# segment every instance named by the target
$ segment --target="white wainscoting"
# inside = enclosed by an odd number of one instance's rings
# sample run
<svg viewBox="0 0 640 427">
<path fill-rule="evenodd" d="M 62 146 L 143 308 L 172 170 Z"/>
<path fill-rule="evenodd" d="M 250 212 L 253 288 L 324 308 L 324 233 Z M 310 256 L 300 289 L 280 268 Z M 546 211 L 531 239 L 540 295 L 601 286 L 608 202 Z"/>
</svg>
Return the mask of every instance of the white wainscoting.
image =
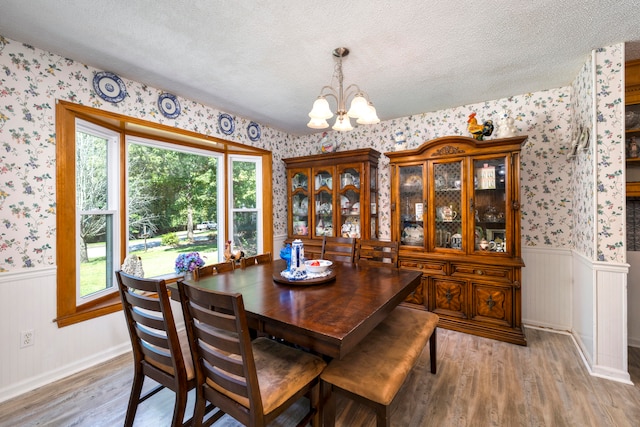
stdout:
<svg viewBox="0 0 640 427">
<path fill-rule="evenodd" d="M 570 250 L 554 249 L 522 248 L 522 256 L 526 266 L 522 270 L 522 322 L 529 326 L 552 329 L 566 332 L 571 330 L 571 268 L 572 256 Z"/>
<path fill-rule="evenodd" d="M 53 320 L 56 315 L 56 268 L 26 270 L 18 273 L 0 273 L 0 293 L 4 296 L 0 300 L 0 340 L 2 344 L 0 351 L 0 402 L 105 361 L 130 350 L 130 343 L 123 314 L 118 312 L 59 329 Z M 34 345 L 20 349 L 20 332 L 29 329 L 34 330 Z"/>
<path fill-rule="evenodd" d="M 580 254 L 573 252 L 573 326 L 572 333 L 583 355 L 586 366 L 592 375 L 620 382 L 631 384 L 628 367 L 627 286 L 628 264 L 593 261 Z"/>
<path fill-rule="evenodd" d="M 591 260 L 576 253 L 573 259 L 573 279 L 572 306 L 574 307 L 572 313 L 572 334 L 580 349 L 589 368 L 593 365 L 595 358 L 595 336 L 594 321 L 595 311 L 594 307 L 595 303 L 594 285 L 595 279 L 595 273 L 593 269 L 593 264 Z"/>
</svg>

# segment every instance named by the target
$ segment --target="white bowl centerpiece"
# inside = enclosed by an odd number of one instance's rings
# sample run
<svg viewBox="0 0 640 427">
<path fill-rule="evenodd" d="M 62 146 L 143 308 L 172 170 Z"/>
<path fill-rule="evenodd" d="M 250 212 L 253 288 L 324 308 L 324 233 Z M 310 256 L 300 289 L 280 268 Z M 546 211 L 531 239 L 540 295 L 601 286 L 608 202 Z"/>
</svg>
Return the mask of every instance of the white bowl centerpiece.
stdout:
<svg viewBox="0 0 640 427">
<path fill-rule="evenodd" d="M 332 261 L 320 259 L 316 259 L 310 260 L 305 261 L 305 268 L 309 273 L 318 274 L 325 272 L 332 264 Z"/>
</svg>

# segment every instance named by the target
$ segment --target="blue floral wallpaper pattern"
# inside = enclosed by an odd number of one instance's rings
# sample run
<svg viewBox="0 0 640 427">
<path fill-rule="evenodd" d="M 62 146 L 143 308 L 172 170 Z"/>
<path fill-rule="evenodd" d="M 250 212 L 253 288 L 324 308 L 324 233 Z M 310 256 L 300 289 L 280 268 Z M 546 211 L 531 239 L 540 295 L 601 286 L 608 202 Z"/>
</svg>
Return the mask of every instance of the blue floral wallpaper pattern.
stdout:
<svg viewBox="0 0 640 427">
<path fill-rule="evenodd" d="M 592 62 L 587 61 L 571 86 L 520 95 L 387 121 L 373 126 L 362 126 L 347 134 L 334 135 L 342 150 L 371 147 L 383 152 L 394 150 L 393 133 L 401 128 L 407 137 L 408 148 L 413 148 L 430 139 L 448 135 L 466 135 L 466 119 L 474 111 L 481 120 L 496 119 L 502 110 L 509 109 L 516 122 L 517 134 L 529 135 L 521 156 L 522 240 L 524 245 L 532 247 L 572 248 L 592 258 L 595 250 L 593 240 L 593 199 L 597 197 L 598 260 L 619 260 L 624 258 L 623 238 L 624 186 L 622 179 L 621 70 L 622 44 L 598 50 L 596 55 L 597 83 L 592 87 Z M 0 213 L 0 271 L 55 265 L 55 101 L 61 99 L 270 150 L 273 154 L 274 236 L 286 234 L 286 211 L 276 207 L 286 205 L 285 169 L 282 158 L 306 155 L 311 151 L 320 152 L 319 135 L 292 136 L 260 124 L 261 138 L 253 142 L 245 131 L 251 122 L 249 118 L 235 117 L 235 132 L 226 136 L 219 128 L 217 117 L 222 111 L 185 99 L 179 99 L 182 114 L 171 120 L 158 111 L 157 98 L 164 90 L 124 79 L 128 96 L 117 104 L 104 101 L 95 92 L 91 83 L 96 70 L 77 62 L 0 36 Z M 567 159 L 575 126 L 588 124 L 593 116 L 591 99 L 594 90 L 597 95 L 597 166 L 592 160 L 594 148 L 580 153 L 572 162 Z M 390 238 L 389 170 L 387 157 L 382 156 L 379 172 L 380 194 L 379 206 L 381 238 Z M 594 169 L 598 171 L 597 196 L 594 195 Z"/>
</svg>

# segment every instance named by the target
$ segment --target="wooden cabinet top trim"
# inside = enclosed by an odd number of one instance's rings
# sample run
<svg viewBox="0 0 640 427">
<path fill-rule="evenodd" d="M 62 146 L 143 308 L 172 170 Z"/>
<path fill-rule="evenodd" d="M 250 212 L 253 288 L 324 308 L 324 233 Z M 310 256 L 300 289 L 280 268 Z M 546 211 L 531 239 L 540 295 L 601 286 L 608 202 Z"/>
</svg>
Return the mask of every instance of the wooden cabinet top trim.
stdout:
<svg viewBox="0 0 640 427">
<path fill-rule="evenodd" d="M 347 163 L 366 162 L 377 163 L 381 154 L 380 152 L 370 148 L 361 149 L 345 151 L 341 151 L 330 153 L 324 153 L 313 155 L 299 157 L 287 158 L 283 159 L 286 165 L 290 167 L 317 166 L 324 165 L 324 164 L 331 165 L 342 163 Z"/>
<path fill-rule="evenodd" d="M 440 158 L 472 155 L 486 148 L 491 148 L 495 153 L 502 152 L 519 151 L 522 145 L 526 140 L 528 136 L 518 136 L 510 138 L 494 139 L 480 141 L 470 137 L 453 135 L 442 137 L 427 141 L 415 149 L 390 152 L 384 154 L 392 160 L 400 158 L 403 161 L 411 161 L 417 158 L 424 158 L 424 156 L 429 156 L 433 158 Z"/>
</svg>

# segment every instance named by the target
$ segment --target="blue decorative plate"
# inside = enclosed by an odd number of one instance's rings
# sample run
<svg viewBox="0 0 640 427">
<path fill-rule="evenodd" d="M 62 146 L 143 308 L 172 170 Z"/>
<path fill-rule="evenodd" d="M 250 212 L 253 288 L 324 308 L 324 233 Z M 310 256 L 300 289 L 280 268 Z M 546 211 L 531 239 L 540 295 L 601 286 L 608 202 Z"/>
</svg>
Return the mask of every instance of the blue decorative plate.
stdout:
<svg viewBox="0 0 640 427">
<path fill-rule="evenodd" d="M 161 113 L 166 117 L 170 119 L 174 119 L 178 117 L 181 111 L 179 102 L 174 95 L 167 93 L 162 93 L 158 99 L 158 107 Z"/>
<path fill-rule="evenodd" d="M 235 129 L 235 125 L 233 119 L 229 114 L 223 113 L 219 115 L 219 125 L 221 130 L 224 134 L 229 135 L 233 133 Z"/>
<path fill-rule="evenodd" d="M 94 75 L 93 84 L 94 90 L 100 97 L 106 101 L 114 103 L 122 101 L 127 95 L 125 84 L 116 74 L 104 71 L 105 72 L 98 72 Z"/>
<path fill-rule="evenodd" d="M 258 124 L 254 122 L 250 122 L 249 126 L 248 124 L 247 130 L 248 136 L 251 141 L 257 141 L 260 139 L 261 133 L 260 128 Z"/>
</svg>

